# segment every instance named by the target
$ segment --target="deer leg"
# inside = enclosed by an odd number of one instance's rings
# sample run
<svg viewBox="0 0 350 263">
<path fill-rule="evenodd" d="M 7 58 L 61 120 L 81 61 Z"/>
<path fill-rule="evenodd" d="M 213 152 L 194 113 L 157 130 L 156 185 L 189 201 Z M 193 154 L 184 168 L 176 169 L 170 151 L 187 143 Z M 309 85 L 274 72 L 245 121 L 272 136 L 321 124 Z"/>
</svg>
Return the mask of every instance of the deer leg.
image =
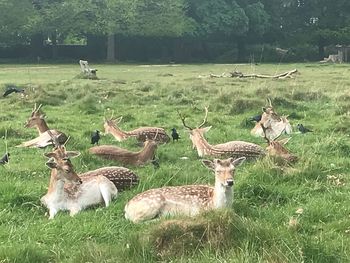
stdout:
<svg viewBox="0 0 350 263">
<path fill-rule="evenodd" d="M 165 205 L 165 201 L 163 197 L 160 195 L 152 198 L 152 200 L 150 199 L 142 200 L 128 204 L 125 208 L 125 218 L 137 223 L 144 221 L 153 219 L 161 215 L 163 209 Z"/>
<path fill-rule="evenodd" d="M 70 209 L 70 216 L 72 217 L 76 215 L 78 212 L 79 214 L 79 212 L 81 209 L 77 207 L 74 207 Z"/>
<path fill-rule="evenodd" d="M 110 184 L 112 182 L 108 182 L 108 183 L 109 184 L 105 183 L 99 185 L 100 191 L 100 192 L 105 203 L 105 206 L 108 207 L 113 197 L 116 196 L 117 192 L 117 189 L 116 189 L 113 184 L 113 190 Z"/>
<path fill-rule="evenodd" d="M 51 208 L 49 210 L 49 219 L 53 219 L 54 217 L 57 213 L 58 212 L 57 209 Z"/>
</svg>

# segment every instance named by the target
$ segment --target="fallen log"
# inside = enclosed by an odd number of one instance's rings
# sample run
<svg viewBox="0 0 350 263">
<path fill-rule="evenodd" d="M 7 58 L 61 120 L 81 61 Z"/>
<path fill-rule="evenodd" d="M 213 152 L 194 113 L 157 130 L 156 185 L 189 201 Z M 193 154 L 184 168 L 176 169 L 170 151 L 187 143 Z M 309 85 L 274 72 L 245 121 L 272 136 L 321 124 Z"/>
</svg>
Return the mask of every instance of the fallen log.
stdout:
<svg viewBox="0 0 350 263">
<path fill-rule="evenodd" d="M 226 73 L 225 72 L 219 75 L 217 74 L 210 74 L 209 76 L 205 76 L 201 75 L 198 77 L 203 78 L 224 78 L 228 77 L 235 78 L 265 78 L 278 79 L 293 78 L 293 76 L 291 76 L 299 71 L 296 69 L 295 69 L 275 75 L 255 74 L 243 74 L 242 72 L 236 71 L 236 70 L 232 72 Z"/>
</svg>

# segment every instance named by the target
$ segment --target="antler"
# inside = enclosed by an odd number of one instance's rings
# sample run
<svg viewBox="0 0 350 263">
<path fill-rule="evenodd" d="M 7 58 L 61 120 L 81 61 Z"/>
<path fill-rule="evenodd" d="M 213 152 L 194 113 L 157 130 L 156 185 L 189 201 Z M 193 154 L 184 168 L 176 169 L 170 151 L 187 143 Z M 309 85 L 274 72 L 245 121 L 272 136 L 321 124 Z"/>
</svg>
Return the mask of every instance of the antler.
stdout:
<svg viewBox="0 0 350 263">
<path fill-rule="evenodd" d="M 194 129 L 190 127 L 191 126 L 186 125 L 185 120 L 187 118 L 182 115 L 181 114 L 178 109 L 177 112 L 179 116 L 180 117 L 184 127 L 189 129 L 192 130 Z"/>
<path fill-rule="evenodd" d="M 57 148 L 61 146 L 56 136 L 54 136 L 50 130 L 47 130 L 47 132 L 50 136 L 53 142 L 54 147 Z"/>
<path fill-rule="evenodd" d="M 270 107 L 272 107 L 272 103 L 270 98 L 267 98 L 267 101 Z"/>
<path fill-rule="evenodd" d="M 203 122 L 197 127 L 200 128 L 206 123 L 207 120 L 208 110 L 208 108 L 209 106 L 206 106 L 205 109 L 205 116 Z"/>
</svg>

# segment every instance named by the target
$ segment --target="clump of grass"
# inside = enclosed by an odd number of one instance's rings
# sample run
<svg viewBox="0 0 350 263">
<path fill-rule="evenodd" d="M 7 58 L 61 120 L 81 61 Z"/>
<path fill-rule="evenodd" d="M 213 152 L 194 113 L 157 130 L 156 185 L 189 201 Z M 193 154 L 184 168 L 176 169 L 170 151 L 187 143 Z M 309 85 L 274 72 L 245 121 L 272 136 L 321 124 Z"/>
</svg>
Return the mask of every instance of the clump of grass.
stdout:
<svg viewBox="0 0 350 263">
<path fill-rule="evenodd" d="M 89 93 L 87 95 L 80 100 L 78 104 L 78 108 L 83 112 L 87 114 L 96 114 L 99 110 L 98 104 L 99 100 L 99 98 L 93 94 Z"/>
<path fill-rule="evenodd" d="M 247 111 L 254 110 L 258 108 L 259 103 L 260 102 L 256 100 L 238 99 L 233 101 L 229 111 L 230 114 L 241 114 Z"/>
<path fill-rule="evenodd" d="M 321 91 L 309 91 L 305 92 L 301 91 L 297 91 L 291 95 L 291 97 L 293 100 L 302 101 L 310 101 L 325 100 L 329 98 Z"/>
</svg>

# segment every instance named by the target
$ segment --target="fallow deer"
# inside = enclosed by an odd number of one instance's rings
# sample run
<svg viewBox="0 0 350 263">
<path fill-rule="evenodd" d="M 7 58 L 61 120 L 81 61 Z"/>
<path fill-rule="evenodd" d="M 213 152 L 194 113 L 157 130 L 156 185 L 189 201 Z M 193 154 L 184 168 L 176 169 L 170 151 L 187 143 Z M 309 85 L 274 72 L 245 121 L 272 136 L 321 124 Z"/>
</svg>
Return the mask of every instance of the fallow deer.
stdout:
<svg viewBox="0 0 350 263">
<path fill-rule="evenodd" d="M 267 137 L 266 132 L 266 128 L 261 123 L 261 127 L 263 131 L 264 136 L 263 136 L 265 140 L 266 140 L 268 145 L 266 149 L 269 156 L 280 158 L 284 161 L 285 161 L 289 163 L 293 163 L 297 161 L 298 157 L 293 154 L 292 154 L 283 146 L 292 138 L 288 138 L 282 139 L 277 141 L 277 138 L 281 136 L 283 132 L 283 131 L 273 140 L 271 140 Z"/>
<path fill-rule="evenodd" d="M 42 104 L 40 104 L 37 108 L 36 104 L 35 104 L 31 114 L 31 117 L 28 118 L 26 122 L 25 127 L 28 128 L 36 127 L 38 131 L 39 135 L 40 136 L 32 140 L 24 142 L 16 147 L 34 147 L 43 148 L 52 145 L 52 141 L 51 137 L 48 133 L 49 130 L 57 139 L 58 137 L 58 141 L 62 144 L 66 141 L 68 137 L 63 133 L 57 130 L 52 129 L 50 130 L 44 118 L 45 116 L 40 111 Z"/>
<path fill-rule="evenodd" d="M 139 179 L 137 175 L 132 171 L 124 167 L 111 166 L 109 167 L 103 167 L 95 170 L 84 172 L 86 173 L 79 174 L 79 176 L 83 181 L 93 177 L 102 176 L 106 177 L 108 179 L 117 187 L 118 191 L 120 191 L 131 188 L 139 183 Z M 52 152 L 45 154 L 49 158 L 53 158 L 56 160 L 67 158 L 71 156 L 79 155 L 81 153 L 73 151 L 66 151 L 65 145 L 61 145 L 54 136 L 51 134 L 55 147 Z"/>
<path fill-rule="evenodd" d="M 46 164 L 52 171 L 48 191 L 41 199 L 42 204 L 46 206 L 49 210 L 49 219 L 53 219 L 57 212 L 61 210 L 69 210 L 72 217 L 84 208 L 104 202 L 106 207 L 110 204 L 111 200 L 117 195 L 118 190 L 114 184 L 104 176 L 101 175 L 92 177 L 84 178 L 79 177 L 75 172 L 72 164 L 68 158 L 60 158 L 58 159 L 50 158 Z M 70 154 L 69 157 L 76 157 L 74 155 Z"/>
<path fill-rule="evenodd" d="M 262 108 L 263 112 L 260 121 L 256 123 L 255 127 L 251 130 L 251 134 L 257 137 L 261 137 L 266 136 L 269 140 L 273 140 L 277 138 L 279 135 L 283 133 L 290 134 L 292 133 L 292 127 L 288 121 L 286 116 L 279 116 L 275 111 L 273 107 L 270 99 L 268 99 L 268 106 Z M 265 128 L 266 128 L 265 133 L 264 132 L 261 125 Z"/>
<path fill-rule="evenodd" d="M 104 145 L 91 147 L 89 150 L 90 153 L 101 157 L 105 159 L 114 160 L 119 162 L 125 165 L 137 165 L 135 166 L 143 165 L 150 161 L 154 160 L 155 154 L 157 147 L 157 143 L 153 140 L 149 139 L 144 142 L 144 148 L 137 152 L 133 152 L 122 148 L 110 145 Z"/>
<path fill-rule="evenodd" d="M 225 160 L 214 159 L 213 161 L 203 160 L 203 164 L 215 172 L 215 186 L 203 185 L 188 185 L 172 187 L 165 187 L 146 191 L 137 195 L 128 202 L 125 207 L 125 217 L 135 223 L 153 219 L 160 216 L 181 214 L 184 215 L 193 216 L 205 210 L 210 210 L 220 208 L 230 207 L 233 200 L 234 172 L 236 167 L 242 163 L 246 158 L 242 157 L 237 159 L 230 158 Z"/>
<path fill-rule="evenodd" d="M 146 138 L 151 138 L 155 137 L 155 141 L 159 144 L 165 143 L 169 142 L 170 138 L 166 133 L 166 132 L 163 128 L 155 127 L 141 127 L 127 132 L 120 129 L 117 125 L 121 122 L 122 118 L 123 117 L 121 117 L 114 119 L 113 118 L 107 119 L 105 118 L 104 126 L 105 134 L 112 134 L 117 141 L 122 141 L 132 137 L 136 138 L 139 142 L 144 142 L 148 139 Z M 156 137 L 154 136 L 157 135 Z"/>
<path fill-rule="evenodd" d="M 185 118 L 178 112 L 179 115 L 185 128 L 189 130 L 190 134 L 190 138 L 192 142 L 194 148 L 196 148 L 199 156 L 202 157 L 207 155 L 210 156 L 226 156 L 239 157 L 256 158 L 265 155 L 264 149 L 260 146 L 256 144 L 243 141 L 232 141 L 222 144 L 210 145 L 204 137 L 204 133 L 208 131 L 212 126 L 202 128 L 205 124 L 207 120 L 208 110 L 205 106 L 205 116 L 203 121 L 197 128 L 193 128 L 189 126 L 185 123 Z"/>
</svg>

